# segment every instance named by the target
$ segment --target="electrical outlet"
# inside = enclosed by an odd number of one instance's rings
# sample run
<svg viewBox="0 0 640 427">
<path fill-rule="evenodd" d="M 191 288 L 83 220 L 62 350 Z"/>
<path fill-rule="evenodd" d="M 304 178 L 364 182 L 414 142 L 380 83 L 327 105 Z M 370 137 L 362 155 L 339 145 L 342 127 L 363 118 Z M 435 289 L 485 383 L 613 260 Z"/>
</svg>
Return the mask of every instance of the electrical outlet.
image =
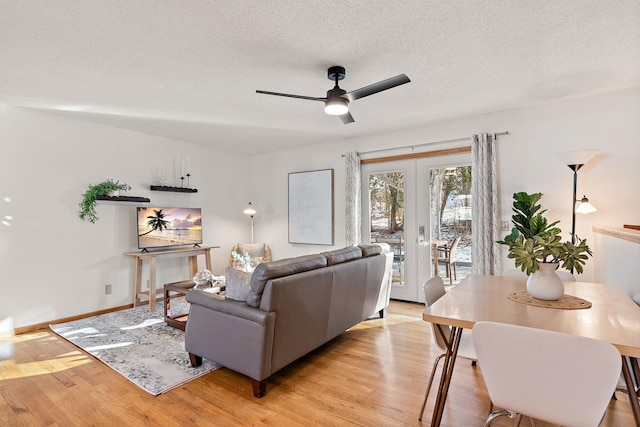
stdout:
<svg viewBox="0 0 640 427">
<path fill-rule="evenodd" d="M 501 221 L 501 231 L 509 231 L 509 221 Z"/>
<path fill-rule="evenodd" d="M 105 295 L 111 294 L 112 292 L 112 285 L 110 284 L 106 284 L 105 287 Z"/>
</svg>

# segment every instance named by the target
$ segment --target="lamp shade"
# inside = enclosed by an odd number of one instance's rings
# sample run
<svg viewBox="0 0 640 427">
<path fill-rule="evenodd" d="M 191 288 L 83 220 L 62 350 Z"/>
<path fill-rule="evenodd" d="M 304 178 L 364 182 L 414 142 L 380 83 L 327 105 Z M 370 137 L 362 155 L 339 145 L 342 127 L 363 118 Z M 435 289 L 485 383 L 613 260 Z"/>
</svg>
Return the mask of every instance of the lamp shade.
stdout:
<svg viewBox="0 0 640 427">
<path fill-rule="evenodd" d="M 256 214 L 256 210 L 252 207 L 252 203 L 250 201 L 247 207 L 243 212 L 244 214 L 252 216 Z"/>
<path fill-rule="evenodd" d="M 594 156 L 598 154 L 599 150 L 595 149 L 588 149 L 586 150 L 578 150 L 555 153 L 555 155 L 567 165 L 583 165 L 590 161 Z"/>
<path fill-rule="evenodd" d="M 342 115 L 348 113 L 348 100 L 344 98 L 340 97 L 334 97 L 329 99 L 325 103 L 325 113 L 332 115 Z"/>
<path fill-rule="evenodd" d="M 583 196 L 583 197 L 580 202 L 581 202 L 576 209 L 577 214 L 578 213 L 585 214 L 591 213 L 597 211 L 597 210 L 594 206 L 590 204 L 589 199 L 585 196 Z"/>
</svg>

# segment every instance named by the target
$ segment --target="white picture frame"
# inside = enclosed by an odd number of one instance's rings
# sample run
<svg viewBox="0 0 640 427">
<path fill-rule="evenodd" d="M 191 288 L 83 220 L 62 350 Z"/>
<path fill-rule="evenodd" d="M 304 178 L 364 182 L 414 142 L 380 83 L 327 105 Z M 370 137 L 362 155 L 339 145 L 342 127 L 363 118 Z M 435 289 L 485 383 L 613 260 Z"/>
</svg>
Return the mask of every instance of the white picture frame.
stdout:
<svg viewBox="0 0 640 427">
<path fill-rule="evenodd" d="M 334 241 L 334 214 L 333 197 L 334 193 L 333 182 L 333 169 L 288 173 L 288 209 L 289 231 L 289 243 L 300 244 L 333 245 Z"/>
</svg>

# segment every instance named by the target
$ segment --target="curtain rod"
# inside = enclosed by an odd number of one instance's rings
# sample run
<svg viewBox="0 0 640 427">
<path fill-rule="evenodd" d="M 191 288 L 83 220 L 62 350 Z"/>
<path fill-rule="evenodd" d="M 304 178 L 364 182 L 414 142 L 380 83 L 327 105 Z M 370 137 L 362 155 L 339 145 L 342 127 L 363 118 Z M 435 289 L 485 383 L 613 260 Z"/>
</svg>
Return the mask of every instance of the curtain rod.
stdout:
<svg viewBox="0 0 640 427">
<path fill-rule="evenodd" d="M 435 141 L 413 145 L 409 145 L 397 147 L 387 148 L 362 152 L 358 152 L 359 155 L 363 155 L 376 153 L 380 152 L 396 150 L 410 148 L 413 150 L 417 147 L 442 143 L 449 143 L 456 142 L 465 141 L 470 139 L 470 137 L 464 137 L 460 138 L 456 138 L 447 140 Z M 496 132 L 492 134 L 494 139 L 498 136 L 505 135 L 509 135 L 509 131 L 505 131 L 501 132 Z M 346 156 L 345 154 L 342 154 L 342 158 Z"/>
</svg>

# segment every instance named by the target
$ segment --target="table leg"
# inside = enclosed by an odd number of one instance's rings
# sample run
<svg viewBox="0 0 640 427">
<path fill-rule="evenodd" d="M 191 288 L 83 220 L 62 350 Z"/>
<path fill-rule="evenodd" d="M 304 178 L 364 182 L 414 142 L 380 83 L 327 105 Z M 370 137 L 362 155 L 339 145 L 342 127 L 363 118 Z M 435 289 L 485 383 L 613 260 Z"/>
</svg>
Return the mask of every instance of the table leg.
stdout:
<svg viewBox="0 0 640 427">
<path fill-rule="evenodd" d="M 205 249 L 205 262 L 207 270 L 212 271 L 211 259 L 210 254 L 210 249 Z"/>
<path fill-rule="evenodd" d="M 150 267 L 149 292 L 149 311 L 153 313 L 156 309 L 156 261 L 154 256 L 149 259 Z"/>
<path fill-rule="evenodd" d="M 640 367 L 637 358 L 633 358 L 633 363 L 630 363 L 632 368 L 631 373 L 631 377 L 634 382 L 636 386 L 636 394 L 640 397 L 640 385 Z"/>
<path fill-rule="evenodd" d="M 170 311 L 170 291 L 165 285 L 163 295 L 164 293 L 164 318 L 166 324 Z"/>
<path fill-rule="evenodd" d="M 143 263 L 142 258 L 137 258 L 136 261 L 135 282 L 134 287 L 134 295 L 133 303 L 134 307 L 140 305 L 140 298 L 139 294 L 142 290 L 141 286 L 142 282 L 142 267 Z"/>
<path fill-rule="evenodd" d="M 630 365 L 636 373 L 638 370 L 638 359 L 636 358 L 626 356 L 622 356 L 622 369 L 626 384 L 629 398 L 636 426 L 640 426 L 640 406 L 636 383 L 632 377 L 630 370 Z"/>
<path fill-rule="evenodd" d="M 196 274 L 198 272 L 198 268 L 197 255 L 195 255 L 189 257 L 189 262 L 191 278 L 193 278 Z"/>
<path fill-rule="evenodd" d="M 431 427 L 437 427 L 440 425 L 443 414 L 446 399 L 451 380 L 463 329 L 459 327 L 451 327 L 451 340 L 448 344 L 448 347 L 445 358 L 437 396 L 431 423 Z"/>
</svg>

